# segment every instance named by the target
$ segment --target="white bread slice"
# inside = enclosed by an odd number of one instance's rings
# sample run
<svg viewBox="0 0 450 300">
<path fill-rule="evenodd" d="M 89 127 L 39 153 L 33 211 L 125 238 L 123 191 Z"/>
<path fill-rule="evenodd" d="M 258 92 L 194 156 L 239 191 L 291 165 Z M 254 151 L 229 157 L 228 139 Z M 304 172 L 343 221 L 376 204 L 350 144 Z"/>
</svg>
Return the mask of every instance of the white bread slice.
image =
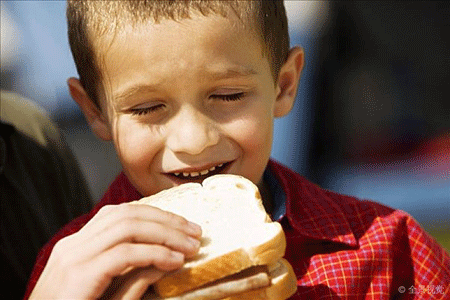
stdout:
<svg viewBox="0 0 450 300">
<path fill-rule="evenodd" d="M 265 283 L 265 279 L 263 274 L 259 273 L 248 278 L 240 278 L 235 280 L 231 280 L 221 283 L 209 285 L 206 287 L 191 291 L 177 297 L 164 298 L 164 300 L 216 300 L 220 299 L 229 300 L 283 300 L 288 298 L 294 294 L 297 289 L 296 276 L 290 264 L 284 258 L 269 266 L 269 276 L 270 282 Z M 143 299 L 146 300 L 163 300 L 155 294 L 146 294 Z M 264 284 L 264 287 L 258 288 L 259 284 Z"/>
<path fill-rule="evenodd" d="M 181 185 L 140 200 L 135 203 L 151 205 L 172 212 L 200 225 L 203 231 L 202 245 L 197 256 L 187 261 L 183 267 L 175 272 L 171 272 L 154 284 L 155 291 L 162 297 L 171 297 L 183 294 L 206 284 L 256 265 L 270 265 L 284 256 L 286 244 L 284 233 L 280 224 L 271 221 L 264 208 L 261 197 L 257 188 L 252 182 L 240 176 L 232 175 L 215 175 L 204 180 L 202 184 L 194 183 L 189 183 Z"/>
</svg>

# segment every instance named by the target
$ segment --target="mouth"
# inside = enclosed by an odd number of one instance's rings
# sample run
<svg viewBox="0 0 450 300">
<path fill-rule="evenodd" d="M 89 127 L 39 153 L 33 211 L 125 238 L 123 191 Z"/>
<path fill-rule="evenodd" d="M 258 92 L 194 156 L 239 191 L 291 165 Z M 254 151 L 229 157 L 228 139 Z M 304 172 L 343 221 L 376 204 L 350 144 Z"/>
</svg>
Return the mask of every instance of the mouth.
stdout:
<svg viewBox="0 0 450 300">
<path fill-rule="evenodd" d="M 169 176 L 178 181 L 187 182 L 200 182 L 209 177 L 218 174 L 223 173 L 231 165 L 231 161 L 226 163 L 221 163 L 204 169 L 190 170 L 182 170 L 171 173 L 165 173 Z"/>
</svg>

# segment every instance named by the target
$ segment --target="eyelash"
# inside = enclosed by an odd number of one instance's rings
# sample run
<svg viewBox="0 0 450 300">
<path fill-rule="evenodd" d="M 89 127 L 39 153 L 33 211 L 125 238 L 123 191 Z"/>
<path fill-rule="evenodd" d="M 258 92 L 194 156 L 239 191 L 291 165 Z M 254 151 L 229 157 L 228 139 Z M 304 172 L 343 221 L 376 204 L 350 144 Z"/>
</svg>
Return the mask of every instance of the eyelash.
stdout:
<svg viewBox="0 0 450 300">
<path fill-rule="evenodd" d="M 241 100 L 245 93 L 241 92 L 239 93 L 231 94 L 227 94 L 211 95 L 210 97 L 214 99 L 219 99 L 228 102 L 236 101 Z M 131 111 L 132 115 L 140 116 L 148 114 L 163 108 L 165 106 L 162 104 L 159 105 L 151 106 L 150 107 L 133 109 Z"/>
<path fill-rule="evenodd" d="M 132 109 L 131 112 L 134 115 L 140 116 L 143 115 L 148 114 L 152 112 L 156 111 L 163 108 L 165 106 L 162 104 L 158 105 L 152 106 L 149 107 L 143 108 Z"/>
<path fill-rule="evenodd" d="M 244 93 L 242 92 L 238 93 L 232 94 L 227 94 L 211 95 L 210 97 L 214 99 L 218 99 L 223 100 L 228 102 L 229 101 L 236 101 L 241 100 L 241 99 L 244 95 Z"/>
</svg>

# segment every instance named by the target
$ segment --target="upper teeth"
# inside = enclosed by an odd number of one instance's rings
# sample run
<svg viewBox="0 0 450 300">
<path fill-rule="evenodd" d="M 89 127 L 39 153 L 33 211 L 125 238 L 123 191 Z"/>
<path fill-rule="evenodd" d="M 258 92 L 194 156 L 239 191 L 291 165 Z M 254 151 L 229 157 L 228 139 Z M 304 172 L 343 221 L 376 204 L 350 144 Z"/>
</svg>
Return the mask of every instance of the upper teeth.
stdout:
<svg viewBox="0 0 450 300">
<path fill-rule="evenodd" d="M 182 177 L 196 177 L 200 175 L 205 175 L 212 171 L 213 171 L 217 168 L 215 167 L 222 167 L 223 165 L 224 164 L 219 164 L 219 165 L 211 167 L 211 168 L 199 171 L 191 172 L 187 172 L 179 173 L 181 172 L 175 172 L 174 175 L 178 176 L 181 174 L 184 176 Z"/>
</svg>

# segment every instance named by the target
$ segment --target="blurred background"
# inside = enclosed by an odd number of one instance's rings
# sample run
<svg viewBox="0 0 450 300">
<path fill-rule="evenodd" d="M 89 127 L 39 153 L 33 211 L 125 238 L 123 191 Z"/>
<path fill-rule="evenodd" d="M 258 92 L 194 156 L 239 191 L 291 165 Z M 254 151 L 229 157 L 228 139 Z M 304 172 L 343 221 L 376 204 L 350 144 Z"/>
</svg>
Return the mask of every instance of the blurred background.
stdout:
<svg viewBox="0 0 450 300">
<path fill-rule="evenodd" d="M 424 1 L 381 1 L 286 1 L 292 44 L 303 46 L 307 57 L 294 110 L 289 116 L 276 121 L 273 153 L 273 157 L 325 188 L 366 199 L 371 199 L 406 211 L 412 215 L 449 250 L 450 248 L 450 88 L 450 2 Z M 85 175 L 94 198 L 98 200 L 121 169 L 112 145 L 101 141 L 92 134 L 78 108 L 70 98 L 66 84 L 67 77 L 77 76 L 67 41 L 65 13 L 65 1 L 1 1 L 1 89 L 16 92 L 35 101 L 46 109 L 61 128 Z"/>
</svg>

